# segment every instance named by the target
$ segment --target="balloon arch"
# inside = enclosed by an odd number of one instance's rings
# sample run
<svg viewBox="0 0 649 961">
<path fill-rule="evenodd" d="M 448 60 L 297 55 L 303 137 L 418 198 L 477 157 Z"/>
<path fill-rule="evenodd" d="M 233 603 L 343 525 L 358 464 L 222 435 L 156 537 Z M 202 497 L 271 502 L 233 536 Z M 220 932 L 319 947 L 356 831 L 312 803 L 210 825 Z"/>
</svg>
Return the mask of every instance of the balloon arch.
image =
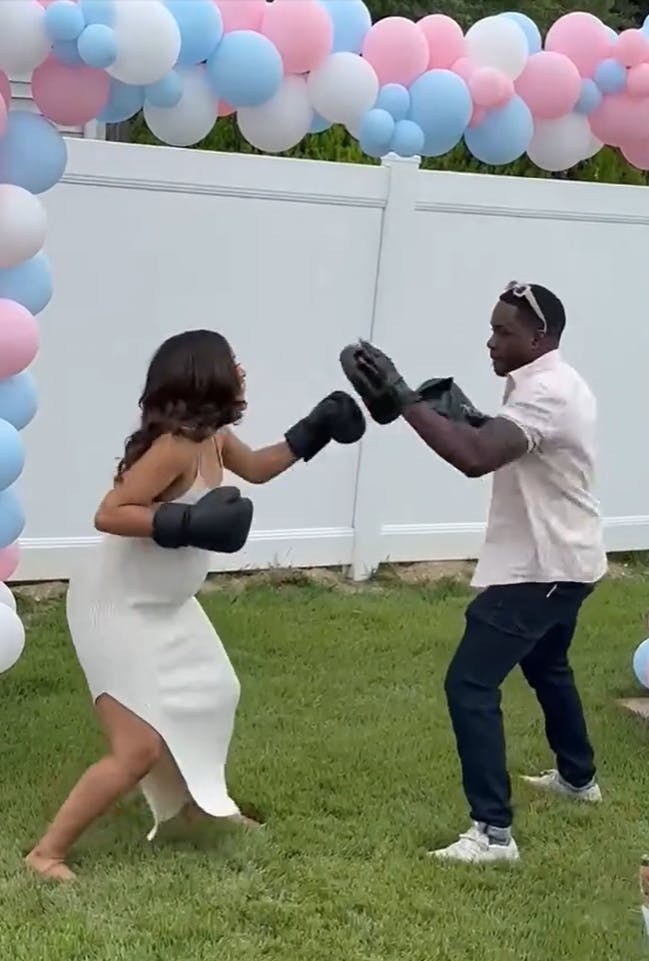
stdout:
<svg viewBox="0 0 649 961">
<path fill-rule="evenodd" d="M 38 351 L 39 333 L 35 318 L 52 297 L 52 275 L 44 252 L 46 217 L 38 197 L 62 179 L 67 159 L 65 142 L 56 127 L 125 121 L 141 111 L 151 131 L 162 142 L 177 146 L 193 146 L 207 136 L 219 118 L 232 114 L 248 143 L 267 153 L 282 152 L 334 124 L 343 124 L 366 154 L 438 157 L 462 142 L 480 162 L 503 166 L 526 154 L 539 169 L 561 172 L 595 155 L 605 144 L 620 148 L 628 163 L 649 170 L 649 25 L 617 33 L 591 14 L 576 11 L 557 20 L 544 38 L 530 17 L 514 12 L 483 18 L 465 32 L 449 17 L 435 13 L 416 22 L 391 16 L 374 24 L 362 0 L 0 0 L 0 671 L 11 666 L 21 653 L 25 635 L 10 591 L 4 584 L 17 569 L 24 513 L 15 487 L 25 459 L 20 432 L 36 414 L 38 396 L 28 367 Z M 40 114 L 12 110 L 9 77 L 31 75 L 32 96 Z"/>
</svg>

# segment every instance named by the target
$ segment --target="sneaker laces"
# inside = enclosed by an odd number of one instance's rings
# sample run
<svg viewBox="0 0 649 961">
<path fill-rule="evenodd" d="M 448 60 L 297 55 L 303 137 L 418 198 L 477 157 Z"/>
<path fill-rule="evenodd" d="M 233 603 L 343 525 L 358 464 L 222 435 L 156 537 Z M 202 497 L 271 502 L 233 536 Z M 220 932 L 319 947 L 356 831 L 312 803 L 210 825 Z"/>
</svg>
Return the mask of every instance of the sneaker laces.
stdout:
<svg viewBox="0 0 649 961">
<path fill-rule="evenodd" d="M 458 851 L 464 851 L 469 850 L 473 851 L 477 848 L 483 850 L 489 847 L 489 841 L 488 836 L 475 825 L 473 825 L 465 832 L 459 835 L 458 840 L 451 847 Z"/>
</svg>

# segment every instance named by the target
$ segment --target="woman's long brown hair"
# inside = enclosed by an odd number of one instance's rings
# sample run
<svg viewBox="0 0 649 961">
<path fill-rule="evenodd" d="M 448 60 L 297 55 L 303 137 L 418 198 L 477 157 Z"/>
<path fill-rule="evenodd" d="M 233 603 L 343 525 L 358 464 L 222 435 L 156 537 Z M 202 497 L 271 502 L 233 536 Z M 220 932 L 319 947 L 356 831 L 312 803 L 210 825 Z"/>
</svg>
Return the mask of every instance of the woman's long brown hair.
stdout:
<svg viewBox="0 0 649 961">
<path fill-rule="evenodd" d="M 149 367 L 144 388 L 139 401 L 141 420 L 139 428 L 126 439 L 124 454 L 119 463 L 115 480 L 119 481 L 125 472 L 148 451 L 157 438 L 167 433 L 184 436 L 196 442 L 201 442 L 226 425 L 237 423 L 241 418 L 246 405 L 242 395 L 242 386 L 230 345 L 221 334 L 206 330 L 194 330 L 175 335 L 164 342 L 155 353 Z"/>
</svg>

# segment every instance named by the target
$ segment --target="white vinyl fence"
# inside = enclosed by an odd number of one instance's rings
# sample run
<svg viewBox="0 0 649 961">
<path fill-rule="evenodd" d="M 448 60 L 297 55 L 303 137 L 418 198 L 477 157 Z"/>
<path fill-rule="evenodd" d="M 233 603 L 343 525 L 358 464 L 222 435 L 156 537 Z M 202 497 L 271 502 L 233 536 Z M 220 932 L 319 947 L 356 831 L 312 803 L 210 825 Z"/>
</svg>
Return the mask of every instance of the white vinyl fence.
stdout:
<svg viewBox="0 0 649 961">
<path fill-rule="evenodd" d="M 649 460 L 644 386 L 649 355 L 648 297 L 649 191 L 640 188 L 425 172 L 415 162 L 396 160 L 372 167 L 166 149 L 69 139 L 70 163 L 64 182 L 44 198 L 50 219 L 48 249 L 55 271 L 55 297 L 42 319 L 42 348 L 34 369 L 42 395 L 39 415 L 26 432 L 28 461 L 21 485 L 28 518 L 18 579 L 66 578 L 77 564 L 89 562 L 96 536 L 91 520 L 137 415 L 136 403 L 149 357 L 162 339 L 183 329 L 206 325 L 224 332 L 248 372 L 250 410 L 238 431 L 253 446 L 271 442 L 330 390 L 347 386 L 337 361 L 341 347 L 363 335 L 389 352 L 414 386 L 430 376 L 454 375 L 476 405 L 490 411 L 497 406 L 503 384 L 492 375 L 485 348 L 492 306 L 506 282 L 513 279 L 547 284 L 565 300 L 569 321 L 564 351 L 589 380 L 599 399 L 601 426 L 600 488 L 609 550 L 649 548 Z M 371 423 L 363 443 L 351 449 L 331 445 L 319 459 L 251 492 L 256 504 L 255 529 L 244 552 L 232 558 L 215 557 L 215 570 L 284 566 L 349 565 L 360 578 L 380 562 L 470 558 L 480 549 L 490 482 L 464 479 L 432 454 L 401 421 L 383 429 Z"/>
</svg>

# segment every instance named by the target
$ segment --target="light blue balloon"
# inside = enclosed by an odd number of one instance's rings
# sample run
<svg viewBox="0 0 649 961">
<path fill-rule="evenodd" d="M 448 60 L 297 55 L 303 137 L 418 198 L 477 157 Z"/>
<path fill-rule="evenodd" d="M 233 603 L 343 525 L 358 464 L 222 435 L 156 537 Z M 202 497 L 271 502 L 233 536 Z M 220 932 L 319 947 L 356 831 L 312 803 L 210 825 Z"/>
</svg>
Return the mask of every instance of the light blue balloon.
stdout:
<svg viewBox="0 0 649 961">
<path fill-rule="evenodd" d="M 3 419 L 0 423 L 0 492 L 13 485 L 22 472 L 24 465 L 24 448 L 19 434 L 15 427 Z"/>
<path fill-rule="evenodd" d="M 641 28 L 644 33 L 649 36 L 649 14 L 645 19 Z"/>
<path fill-rule="evenodd" d="M 371 156 L 381 156 L 389 151 L 395 130 L 395 121 L 391 114 L 380 108 L 375 108 L 366 112 L 361 119 L 359 134 L 359 143 L 363 151 Z"/>
<path fill-rule="evenodd" d="M 530 56 L 542 51 L 542 36 L 540 30 L 532 19 L 526 15 L 518 12 L 510 11 L 501 15 L 515 22 L 521 28 L 527 39 Z"/>
<path fill-rule="evenodd" d="M 283 61 L 275 45 L 265 37 L 255 31 L 233 31 L 225 36 L 215 52 L 207 62 L 207 76 L 216 97 L 225 101 L 235 108 L 261 105 L 273 97 L 280 87 L 283 75 Z"/>
<path fill-rule="evenodd" d="M 164 108 L 170 108 L 176 106 L 182 98 L 183 92 L 183 85 L 181 77 L 178 73 L 171 71 L 168 75 L 156 83 L 150 85 L 145 88 L 145 100 L 149 103 L 157 107 Z"/>
<path fill-rule="evenodd" d="M 21 501 L 17 492 L 13 487 L 0 491 L 0 549 L 6 548 L 19 538 L 25 526 L 25 516 Z"/>
<path fill-rule="evenodd" d="M 649 639 L 646 639 L 639 645 L 634 654 L 633 659 L 633 670 L 640 684 L 645 688 L 649 688 Z"/>
<path fill-rule="evenodd" d="M 383 86 L 379 91 L 375 107 L 386 111 L 392 116 L 395 121 L 403 120 L 407 118 L 411 107 L 411 101 L 410 94 L 407 88 L 401 84 L 391 83 Z"/>
<path fill-rule="evenodd" d="M 396 123 L 393 137 L 390 146 L 390 151 L 402 157 L 413 157 L 422 153 L 425 141 L 425 137 L 421 128 L 414 122 L 410 120 L 401 120 Z"/>
<path fill-rule="evenodd" d="M 316 112 L 314 112 L 313 118 L 309 132 L 313 134 L 321 133 L 331 128 L 332 123 L 322 117 Z"/>
<path fill-rule="evenodd" d="M 73 41 L 58 41 L 53 44 L 53 53 L 56 59 L 68 66 L 83 66 L 83 59 L 80 57 L 76 40 Z"/>
<path fill-rule="evenodd" d="M 615 60 L 611 58 L 607 58 L 599 63 L 595 71 L 593 79 L 600 90 L 605 94 L 613 94 L 618 93 L 624 90 L 626 85 L 626 68 Z"/>
<path fill-rule="evenodd" d="M 114 0 L 80 0 L 80 6 L 83 13 L 86 25 L 99 24 L 111 27 L 115 24 L 115 7 Z"/>
<path fill-rule="evenodd" d="M 51 266 L 48 258 L 43 252 L 39 252 L 35 257 L 13 268 L 7 269 L 0 269 L 0 298 L 14 301 L 22 305 L 36 317 L 49 303 L 53 294 L 53 280 Z"/>
<path fill-rule="evenodd" d="M 522 156 L 528 148 L 534 134 L 534 125 L 531 113 L 526 103 L 516 95 L 506 106 L 488 112 L 483 122 L 479 125 L 466 131 L 465 136 L 465 143 L 470 152 L 481 162 L 490 165 L 502 165 L 510 163 Z"/>
<path fill-rule="evenodd" d="M 460 140 L 470 121 L 473 109 L 472 99 L 466 84 L 459 76 L 449 70 L 436 70 L 427 71 L 415 81 L 410 88 L 411 104 L 409 119 L 415 122 L 423 131 L 425 139 L 423 149 L 425 156 L 439 156 L 451 150 Z"/>
<path fill-rule="evenodd" d="M 123 83 L 115 79 L 111 79 L 110 94 L 108 102 L 98 117 L 99 123 L 120 123 L 133 117 L 141 110 L 144 104 L 145 92 L 143 87 Z"/>
<path fill-rule="evenodd" d="M 103 24 L 92 24 L 85 29 L 78 40 L 78 51 L 81 58 L 86 65 L 98 69 L 106 69 L 115 63 L 118 53 L 118 44 L 116 32 L 110 27 Z"/>
<path fill-rule="evenodd" d="M 167 6 L 177 22 L 181 36 L 181 48 L 178 59 L 178 65 L 185 66 L 195 65 L 206 61 L 212 56 L 223 36 L 223 21 L 220 11 L 213 0 L 167 0 Z"/>
<path fill-rule="evenodd" d="M 83 12 L 80 6 L 71 0 L 56 0 L 45 9 L 45 27 L 47 35 L 52 42 L 61 41 L 74 41 L 79 37 L 85 26 L 85 20 Z"/>
<path fill-rule="evenodd" d="M 583 79 L 581 85 L 581 91 L 580 96 L 574 108 L 575 112 L 584 115 L 589 115 L 600 106 L 603 99 L 603 95 L 596 83 L 591 79 Z"/>
<path fill-rule="evenodd" d="M 363 0 L 319 0 L 329 13 L 334 29 L 332 52 L 347 52 L 360 53 L 366 36 L 372 25 L 371 15 Z"/>
<path fill-rule="evenodd" d="M 5 134 L 0 140 L 0 181 L 18 186 L 34 194 L 43 193 L 58 183 L 64 173 L 67 162 L 67 148 L 64 140 L 57 128 L 49 121 L 37 114 L 25 111 L 13 110 L 9 113 Z"/>
<path fill-rule="evenodd" d="M 13 376 L 0 380 L 0 419 L 8 422 L 19 431 L 23 429 L 33 420 L 38 408 L 38 396 L 34 379 L 29 371 L 25 370 Z"/>
</svg>

